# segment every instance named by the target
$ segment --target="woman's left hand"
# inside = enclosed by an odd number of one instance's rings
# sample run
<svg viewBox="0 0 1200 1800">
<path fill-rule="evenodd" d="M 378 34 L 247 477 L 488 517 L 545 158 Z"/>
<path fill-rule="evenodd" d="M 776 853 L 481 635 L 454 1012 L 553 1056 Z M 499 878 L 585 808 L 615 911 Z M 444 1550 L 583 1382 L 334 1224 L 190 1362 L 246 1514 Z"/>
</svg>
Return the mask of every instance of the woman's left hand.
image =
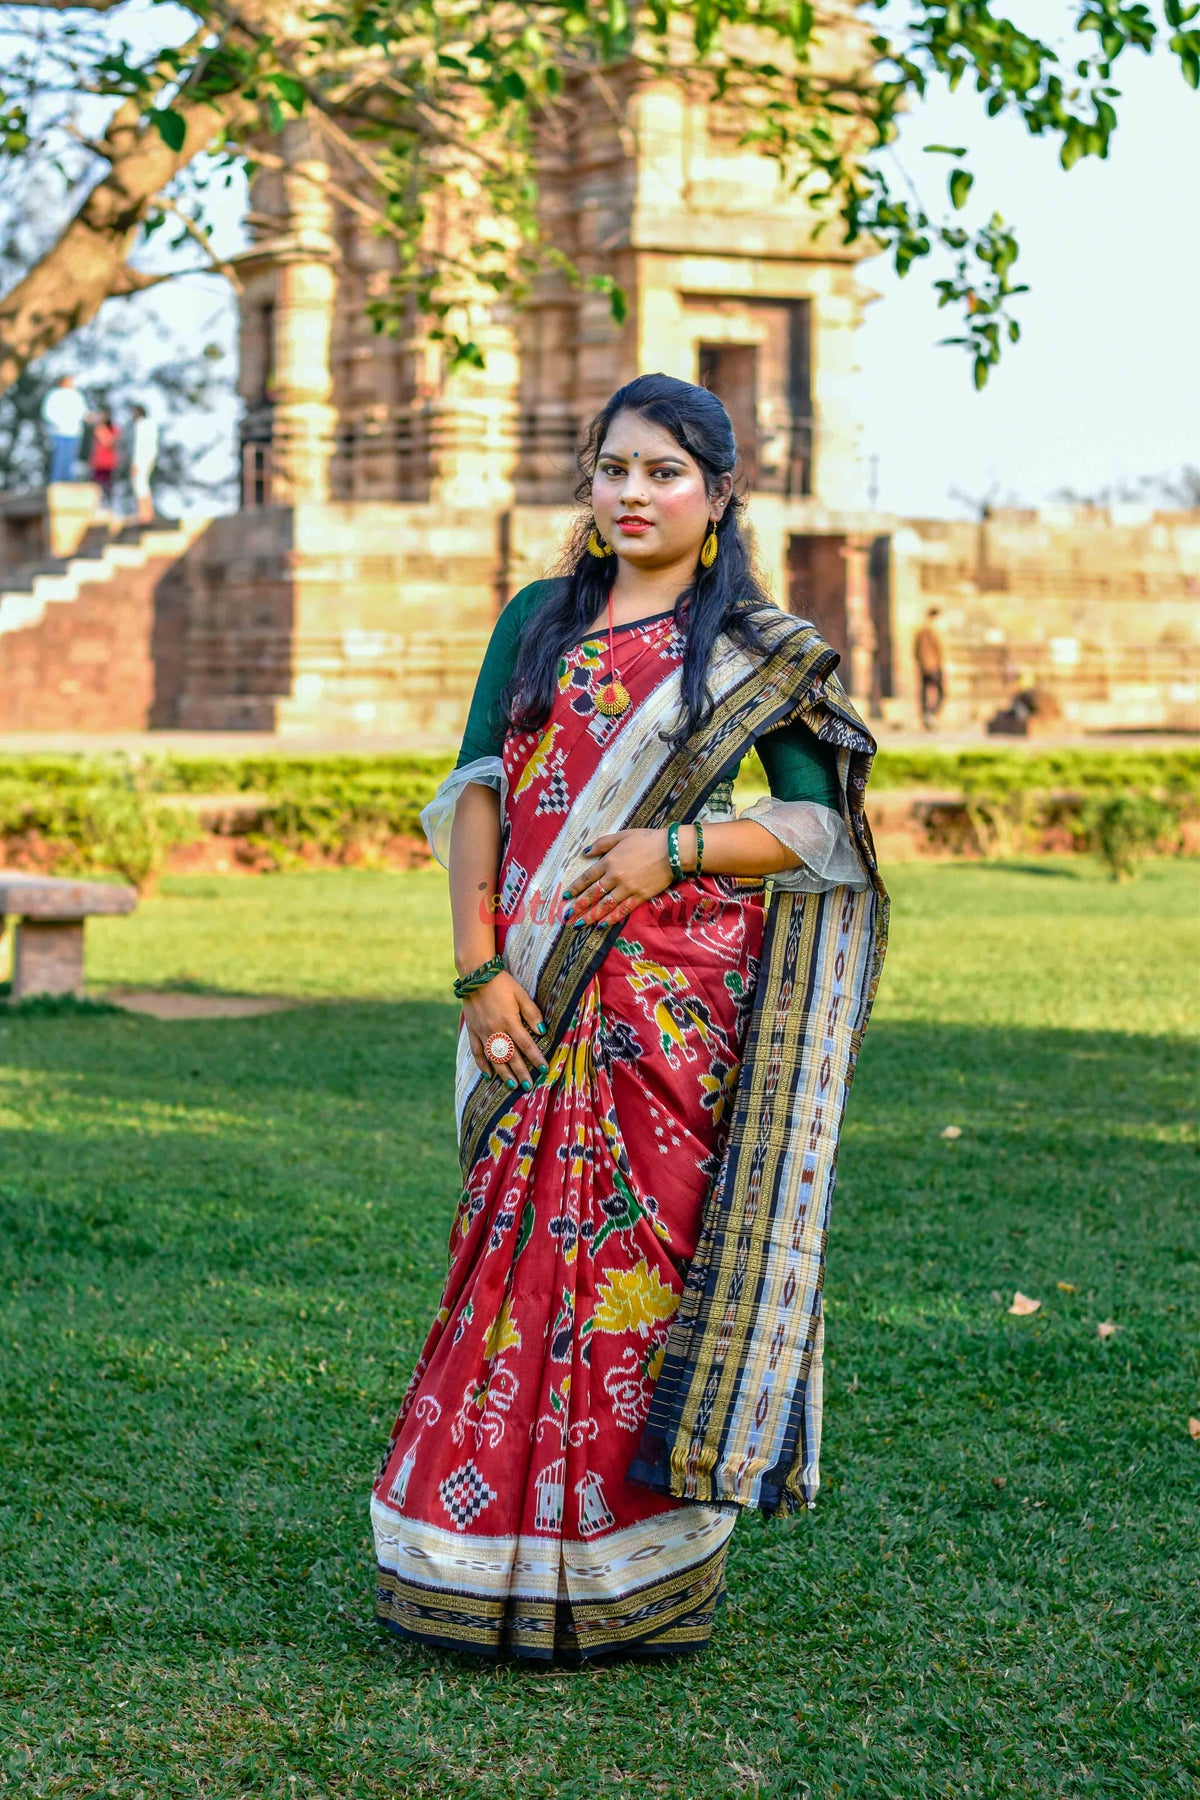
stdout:
<svg viewBox="0 0 1200 1800">
<path fill-rule="evenodd" d="M 608 922 L 631 913 L 638 905 L 664 891 L 671 884 L 672 874 L 667 852 L 667 833 L 665 829 L 628 829 L 601 836 L 585 848 L 589 860 L 564 891 L 563 898 L 569 903 L 563 916 L 578 925 Z"/>
</svg>

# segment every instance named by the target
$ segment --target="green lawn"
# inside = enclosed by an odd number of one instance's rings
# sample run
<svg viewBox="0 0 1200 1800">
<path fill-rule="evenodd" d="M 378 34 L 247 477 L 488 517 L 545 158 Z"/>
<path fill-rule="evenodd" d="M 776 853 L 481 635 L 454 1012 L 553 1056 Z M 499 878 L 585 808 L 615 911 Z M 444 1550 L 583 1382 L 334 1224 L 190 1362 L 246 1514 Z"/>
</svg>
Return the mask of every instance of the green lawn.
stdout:
<svg viewBox="0 0 1200 1800">
<path fill-rule="evenodd" d="M 851 1104 L 831 1241 L 824 1485 L 818 1510 L 793 1521 L 742 1520 L 733 1544 L 730 1603 L 709 1653 L 691 1664 L 555 1673 L 479 1665 L 403 1646 L 374 1627 L 366 1497 L 437 1288 L 457 1184 L 449 1098 L 453 1032 L 443 878 L 436 872 L 171 881 L 131 919 L 96 922 L 88 954 L 97 981 L 199 984 L 327 1001 L 259 1019 L 168 1024 L 130 1015 L 0 1016 L 0 1204 L 4 1229 L 3 1718 L 0 1791 L 21 1796 L 317 1800 L 596 1800 L 967 1796 L 1180 1796 L 1200 1793 L 1200 1449 L 1186 1425 L 1200 1410 L 1200 1252 L 1187 1011 L 1197 992 L 1198 866 L 1160 861 L 1120 888 L 1077 859 L 1018 866 L 897 867 L 892 950 Z M 1034 1318 L 1006 1314 L 1015 1288 L 1044 1301 Z"/>
</svg>

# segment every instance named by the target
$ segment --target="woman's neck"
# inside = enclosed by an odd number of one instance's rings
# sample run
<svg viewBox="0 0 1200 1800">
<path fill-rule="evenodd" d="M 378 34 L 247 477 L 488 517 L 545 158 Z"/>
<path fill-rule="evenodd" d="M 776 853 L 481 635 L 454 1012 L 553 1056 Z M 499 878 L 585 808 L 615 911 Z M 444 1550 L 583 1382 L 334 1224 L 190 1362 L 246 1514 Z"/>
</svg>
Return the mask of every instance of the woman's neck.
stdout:
<svg viewBox="0 0 1200 1800">
<path fill-rule="evenodd" d="M 673 609 L 677 597 L 691 582 L 694 572 L 690 560 L 673 563 L 662 568 L 640 569 L 623 560 L 619 562 L 612 593 L 614 623 L 625 623 Z"/>
</svg>

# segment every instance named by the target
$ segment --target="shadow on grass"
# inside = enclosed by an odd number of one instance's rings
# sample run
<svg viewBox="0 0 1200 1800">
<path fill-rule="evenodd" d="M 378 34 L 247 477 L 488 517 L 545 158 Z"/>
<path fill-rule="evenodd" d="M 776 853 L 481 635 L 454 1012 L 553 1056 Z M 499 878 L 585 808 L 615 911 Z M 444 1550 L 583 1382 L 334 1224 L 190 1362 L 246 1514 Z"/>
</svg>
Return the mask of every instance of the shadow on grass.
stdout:
<svg viewBox="0 0 1200 1800">
<path fill-rule="evenodd" d="M 76 1720 L 105 1725 L 104 1778 L 164 1794 L 184 1752 L 210 1795 L 284 1794 L 293 1763 L 315 1794 L 479 1796 L 501 1790 L 426 1759 L 439 1720 L 468 1732 L 455 1757 L 503 1756 L 520 1705 L 557 1772 L 544 1792 L 580 1793 L 579 1733 L 542 1677 L 440 1658 L 379 1637 L 374 1626 L 366 1495 L 400 1395 L 436 1305 L 458 1185 L 450 1083 L 458 1008 L 441 1003 L 329 1006 L 245 1020 L 168 1023 L 127 1015 L 0 1019 L 0 1211 L 6 1368 L 5 1595 L 24 1647 L 10 1680 L 40 1712 L 38 1768 L 61 1783 L 94 1766 Z M 747 1520 L 735 1535 L 731 1605 L 709 1657 L 654 1675 L 655 1708 L 643 1726 L 646 1673 L 611 1669 L 587 1689 L 614 1699 L 588 1720 L 586 1759 L 621 1770 L 634 1753 L 656 1767 L 660 1709 L 685 1719 L 692 1704 L 736 1736 L 777 1715 L 787 1755 L 811 1767 L 794 1670 L 821 1701 L 836 1763 L 870 1692 L 884 1741 L 929 1747 L 904 1695 L 954 1711 L 962 1666 L 972 1667 L 970 1703 L 947 1756 L 986 1755 L 1016 1688 L 1043 1745 L 1084 1718 L 1090 1757 L 1125 1754 L 1120 1706 L 1130 1668 L 1160 1669 L 1181 1623 L 1195 1534 L 1186 1392 L 1200 1258 L 1183 1124 L 1193 1089 L 1188 1047 L 1159 1037 L 877 1021 L 851 1099 L 829 1257 L 826 1484 L 819 1512 L 766 1530 Z M 712 1791 L 709 1747 L 682 1745 L 675 1792 Z M 396 1698 L 435 1666 L 439 1676 L 411 1717 Z M 1045 1299 L 1034 1319 L 1003 1310 L 1014 1286 Z M 615 1800 L 649 1781 L 598 1787 L 586 1770 L 586 1792 Z M 1108 1316 L 1121 1326 L 1108 1346 L 1094 1328 Z"/>
<path fill-rule="evenodd" d="M 962 872 L 985 873 L 1000 873 L 1008 875 L 1027 875 L 1045 879 L 1058 879 L 1076 881 L 1094 879 L 1098 873 L 1098 865 L 1089 861 L 1079 868 L 1067 862 L 1025 861 L 1001 858 L 956 859 L 939 866 Z"/>
</svg>

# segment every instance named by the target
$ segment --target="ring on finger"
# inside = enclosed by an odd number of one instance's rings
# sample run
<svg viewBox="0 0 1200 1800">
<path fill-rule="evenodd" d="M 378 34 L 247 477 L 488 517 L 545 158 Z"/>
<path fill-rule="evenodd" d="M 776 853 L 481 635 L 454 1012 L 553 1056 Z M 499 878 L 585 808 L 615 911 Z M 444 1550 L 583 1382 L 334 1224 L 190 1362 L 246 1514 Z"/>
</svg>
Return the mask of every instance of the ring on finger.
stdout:
<svg viewBox="0 0 1200 1800">
<path fill-rule="evenodd" d="M 512 1060 L 516 1049 L 514 1041 L 508 1034 L 502 1031 L 497 1031 L 490 1034 L 484 1041 L 484 1051 L 489 1060 L 495 1064 L 506 1065 Z"/>
</svg>

